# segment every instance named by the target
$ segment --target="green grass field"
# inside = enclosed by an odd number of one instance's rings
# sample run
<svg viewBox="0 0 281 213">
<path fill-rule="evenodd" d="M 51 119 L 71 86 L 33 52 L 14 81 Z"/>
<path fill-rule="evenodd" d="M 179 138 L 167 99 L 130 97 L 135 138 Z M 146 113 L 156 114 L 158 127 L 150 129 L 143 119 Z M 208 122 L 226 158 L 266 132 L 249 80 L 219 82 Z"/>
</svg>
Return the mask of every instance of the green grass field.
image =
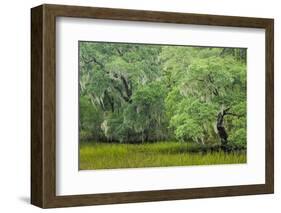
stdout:
<svg viewBox="0 0 281 213">
<path fill-rule="evenodd" d="M 190 152 L 196 150 L 196 144 L 192 144 L 171 142 L 159 142 L 151 144 L 141 144 L 137 145 L 131 144 L 112 144 L 89 142 L 82 142 L 80 145 L 80 170 L 105 169 L 128 168 L 157 167 L 177 166 L 200 165 L 229 164 L 237 164 L 246 163 L 246 152 L 239 152 L 225 153 L 221 151 L 219 152 Z"/>
</svg>

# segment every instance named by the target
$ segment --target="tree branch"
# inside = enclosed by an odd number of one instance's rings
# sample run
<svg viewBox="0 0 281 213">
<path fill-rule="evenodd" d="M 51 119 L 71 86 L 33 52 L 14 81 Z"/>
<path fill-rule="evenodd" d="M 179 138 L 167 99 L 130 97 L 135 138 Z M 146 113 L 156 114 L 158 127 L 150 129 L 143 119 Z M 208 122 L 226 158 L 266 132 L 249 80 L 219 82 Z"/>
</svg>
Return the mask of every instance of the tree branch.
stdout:
<svg viewBox="0 0 281 213">
<path fill-rule="evenodd" d="M 128 96 L 124 95 L 123 90 L 122 92 L 122 88 L 121 90 L 118 86 L 114 86 L 114 87 L 119 93 L 123 99 L 127 102 L 131 103 L 131 100 Z"/>
<path fill-rule="evenodd" d="M 123 56 L 123 54 L 121 50 L 117 47 L 116 50 L 120 56 Z"/>
<path fill-rule="evenodd" d="M 126 93 L 129 99 L 130 99 L 130 98 L 132 94 L 132 92 L 130 88 L 129 89 L 129 84 L 125 78 L 125 77 L 121 75 L 120 77 L 122 81 L 125 88 Z"/>
<path fill-rule="evenodd" d="M 81 56 L 84 62 L 84 63 L 88 64 L 93 62 L 97 64 L 102 68 L 104 68 L 104 65 L 96 59 L 96 58 L 92 56 L 92 58 L 87 60 L 87 59 L 84 58 L 86 57 Z"/>
<path fill-rule="evenodd" d="M 230 115 L 235 116 L 239 118 L 239 117 L 243 116 L 243 114 L 239 114 L 228 112 L 224 114 L 226 115 Z"/>
</svg>

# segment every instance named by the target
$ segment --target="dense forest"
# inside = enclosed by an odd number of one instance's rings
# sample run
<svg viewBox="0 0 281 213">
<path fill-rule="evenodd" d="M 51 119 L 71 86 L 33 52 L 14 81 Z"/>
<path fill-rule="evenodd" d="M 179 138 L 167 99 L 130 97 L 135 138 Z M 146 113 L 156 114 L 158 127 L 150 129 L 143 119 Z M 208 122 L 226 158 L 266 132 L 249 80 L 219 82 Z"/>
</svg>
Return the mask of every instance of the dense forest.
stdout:
<svg viewBox="0 0 281 213">
<path fill-rule="evenodd" d="M 138 44 L 83 42 L 79 42 L 79 91 L 80 95 L 79 106 L 79 129 L 80 141 L 91 141 L 107 143 L 127 143 L 131 144 L 154 143 L 161 141 L 167 141 L 193 143 L 199 144 L 203 146 L 215 144 L 226 146 L 232 144 L 246 148 L 246 49 L 240 48 L 220 48 Z"/>
</svg>

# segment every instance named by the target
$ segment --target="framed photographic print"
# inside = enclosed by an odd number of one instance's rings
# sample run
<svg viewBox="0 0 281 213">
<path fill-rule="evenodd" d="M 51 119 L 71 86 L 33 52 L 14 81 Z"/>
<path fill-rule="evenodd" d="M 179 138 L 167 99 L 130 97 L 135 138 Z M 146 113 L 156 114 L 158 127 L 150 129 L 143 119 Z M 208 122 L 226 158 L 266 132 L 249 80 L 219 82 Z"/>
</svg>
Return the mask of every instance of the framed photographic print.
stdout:
<svg viewBox="0 0 281 213">
<path fill-rule="evenodd" d="M 274 189 L 274 26 L 273 19 L 225 16 L 85 7 L 58 5 L 42 5 L 31 9 L 31 97 L 32 122 L 31 143 L 31 203 L 42 208 L 169 200 L 273 193 Z"/>
</svg>

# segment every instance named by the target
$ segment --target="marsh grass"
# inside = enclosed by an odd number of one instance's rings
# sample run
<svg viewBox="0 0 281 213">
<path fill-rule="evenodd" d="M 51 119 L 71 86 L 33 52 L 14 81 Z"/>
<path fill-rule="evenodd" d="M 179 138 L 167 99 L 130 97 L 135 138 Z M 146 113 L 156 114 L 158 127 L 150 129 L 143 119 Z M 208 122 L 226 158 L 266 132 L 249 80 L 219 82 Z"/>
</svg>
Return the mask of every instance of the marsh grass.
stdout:
<svg viewBox="0 0 281 213">
<path fill-rule="evenodd" d="M 80 142 L 80 158 L 79 167 L 81 170 L 104 169 L 129 168 L 156 167 L 178 166 L 199 165 L 229 164 L 237 164 L 246 163 L 246 152 L 244 151 L 226 153 L 222 151 L 209 152 L 201 151 L 201 147 L 195 144 L 172 142 L 163 142 L 139 144 L 138 145 L 132 144 L 115 144 L 88 142 Z"/>
</svg>

